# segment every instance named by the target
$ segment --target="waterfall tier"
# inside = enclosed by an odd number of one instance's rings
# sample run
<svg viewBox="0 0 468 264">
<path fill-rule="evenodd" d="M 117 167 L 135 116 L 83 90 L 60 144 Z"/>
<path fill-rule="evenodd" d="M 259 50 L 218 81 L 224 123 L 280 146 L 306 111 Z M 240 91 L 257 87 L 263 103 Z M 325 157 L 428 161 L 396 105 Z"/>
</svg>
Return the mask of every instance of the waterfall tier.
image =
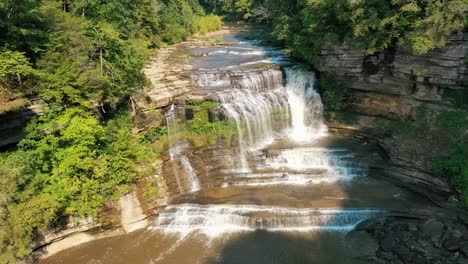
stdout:
<svg viewBox="0 0 468 264">
<path fill-rule="evenodd" d="M 372 216 L 384 215 L 384 211 L 375 209 L 331 209 L 326 208 L 314 209 L 304 209 L 280 207 L 251 205 L 207 205 L 183 204 L 168 206 L 160 215 L 156 224 L 157 229 L 165 232 L 187 234 L 193 232 L 199 232 L 209 236 L 214 236 L 230 232 L 261 230 L 276 231 L 298 231 L 296 232 L 319 230 L 347 231 L 351 229 L 360 222 Z"/>
</svg>

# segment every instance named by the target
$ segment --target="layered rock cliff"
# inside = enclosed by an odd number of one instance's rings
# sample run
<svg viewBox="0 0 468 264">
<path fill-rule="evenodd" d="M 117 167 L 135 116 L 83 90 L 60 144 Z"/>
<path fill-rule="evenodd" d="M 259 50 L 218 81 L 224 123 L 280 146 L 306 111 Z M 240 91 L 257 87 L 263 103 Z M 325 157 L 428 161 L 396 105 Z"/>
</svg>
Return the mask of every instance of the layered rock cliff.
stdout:
<svg viewBox="0 0 468 264">
<path fill-rule="evenodd" d="M 399 46 L 373 55 L 366 55 L 364 50 L 355 48 L 348 44 L 336 45 L 328 44 L 323 47 L 320 53 L 320 63 L 316 66 L 320 72 L 334 75 L 346 89 L 338 109 L 333 109 L 327 113 L 330 128 L 361 135 L 378 141 L 388 154 L 389 158 L 396 166 L 385 168 L 375 168 L 411 188 L 429 196 L 439 203 L 444 204 L 450 195 L 450 189 L 445 179 L 436 177 L 431 174 L 431 162 L 440 154 L 450 152 L 449 141 L 466 134 L 466 127 L 441 127 L 441 118 L 444 112 L 450 111 L 463 112 L 465 119 L 468 105 L 468 73 L 466 61 L 468 49 L 468 33 L 461 32 L 450 37 L 445 47 L 433 50 L 423 55 L 415 54 Z"/>
<path fill-rule="evenodd" d="M 42 113 L 39 103 L 33 103 L 33 104 L 15 111 L 10 111 L 0 115 L 0 149 L 15 145 L 17 143 L 25 136 L 24 130 L 28 121 L 35 117 L 37 115 Z"/>
</svg>

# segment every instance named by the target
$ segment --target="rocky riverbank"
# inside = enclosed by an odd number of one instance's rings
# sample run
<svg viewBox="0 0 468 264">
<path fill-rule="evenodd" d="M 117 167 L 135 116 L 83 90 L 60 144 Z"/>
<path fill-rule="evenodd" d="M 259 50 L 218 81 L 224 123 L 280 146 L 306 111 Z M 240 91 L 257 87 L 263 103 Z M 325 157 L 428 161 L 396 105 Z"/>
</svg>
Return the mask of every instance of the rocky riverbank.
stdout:
<svg viewBox="0 0 468 264">
<path fill-rule="evenodd" d="M 373 263 L 413 263 L 417 264 L 434 263 L 440 264 L 445 263 L 468 263 L 468 222 L 466 218 L 452 219 L 424 218 L 408 217 L 390 217 L 378 219 L 370 219 L 362 222 L 352 231 L 347 234 L 346 238 L 348 243 L 352 250 L 354 257 L 369 260 Z"/>
</svg>

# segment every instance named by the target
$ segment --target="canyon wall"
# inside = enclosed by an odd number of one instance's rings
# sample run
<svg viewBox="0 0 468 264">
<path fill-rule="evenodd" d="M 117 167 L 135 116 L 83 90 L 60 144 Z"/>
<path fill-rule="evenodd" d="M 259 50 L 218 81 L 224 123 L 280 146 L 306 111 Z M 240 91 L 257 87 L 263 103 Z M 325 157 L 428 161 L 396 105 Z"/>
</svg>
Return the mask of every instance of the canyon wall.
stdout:
<svg viewBox="0 0 468 264">
<path fill-rule="evenodd" d="M 29 120 L 42 113 L 42 111 L 39 103 L 33 103 L 27 107 L 22 108 L 18 110 L 12 111 L 6 113 L 0 114 L 0 149 L 15 145 L 26 135 L 24 130 Z"/>
<path fill-rule="evenodd" d="M 337 108 L 329 110 L 326 115 L 330 129 L 360 135 L 377 141 L 386 151 L 395 166 L 391 168 L 378 168 L 382 173 L 419 192 L 429 196 L 437 203 L 447 205 L 450 189 L 445 178 L 438 178 L 431 174 L 431 163 L 437 157 L 445 153 L 450 154 L 449 142 L 467 133 L 466 127 L 443 127 L 443 113 L 460 113 L 466 124 L 466 110 L 468 106 L 468 74 L 466 61 L 468 49 L 468 32 L 461 32 L 450 37 L 445 47 L 433 50 L 423 55 L 414 54 L 399 46 L 373 55 L 366 55 L 364 50 L 351 47 L 347 44 L 338 45 L 328 44 L 323 47 L 320 53 L 320 63 L 316 66 L 321 73 L 335 76 L 346 90 Z"/>
</svg>

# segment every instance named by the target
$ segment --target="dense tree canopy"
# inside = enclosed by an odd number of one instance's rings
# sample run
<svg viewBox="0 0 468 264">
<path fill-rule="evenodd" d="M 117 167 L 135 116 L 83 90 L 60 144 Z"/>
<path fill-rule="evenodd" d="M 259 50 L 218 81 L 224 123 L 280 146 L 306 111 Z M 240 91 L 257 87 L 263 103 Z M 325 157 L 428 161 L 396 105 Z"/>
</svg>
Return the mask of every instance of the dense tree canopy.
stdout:
<svg viewBox="0 0 468 264">
<path fill-rule="evenodd" d="M 155 148 L 141 136 L 132 134 L 132 120 L 126 109 L 127 101 L 133 90 L 146 85 L 142 69 L 153 48 L 182 41 L 192 33 L 213 31 L 221 28 L 221 19 L 213 14 L 207 15 L 197 0 L 117 0 L 113 1 L 97 0 L 0 0 L 0 115 L 15 110 L 27 104 L 28 100 L 39 98 L 43 103 L 44 113 L 29 123 L 26 132 L 27 136 L 14 151 L 0 153 L 0 263 L 13 263 L 18 259 L 27 257 L 31 252 L 30 244 L 33 238 L 48 229 L 57 225 L 59 220 L 69 217 L 96 217 L 98 209 L 111 199 L 115 199 L 129 190 L 132 183 L 147 172 L 142 168 L 150 168 L 156 154 Z"/>
<path fill-rule="evenodd" d="M 203 3 L 207 8 L 229 16 L 254 21 L 272 23 L 276 37 L 285 43 L 288 48 L 296 55 L 310 60 L 316 56 L 317 51 L 324 42 L 329 41 L 335 42 L 347 41 L 366 49 L 367 53 L 371 54 L 399 44 L 421 54 L 435 48 L 444 46 L 449 35 L 464 28 L 467 24 L 468 0 L 441 1 L 435 0 L 246 0 L 230 1 L 204 0 Z"/>
</svg>

